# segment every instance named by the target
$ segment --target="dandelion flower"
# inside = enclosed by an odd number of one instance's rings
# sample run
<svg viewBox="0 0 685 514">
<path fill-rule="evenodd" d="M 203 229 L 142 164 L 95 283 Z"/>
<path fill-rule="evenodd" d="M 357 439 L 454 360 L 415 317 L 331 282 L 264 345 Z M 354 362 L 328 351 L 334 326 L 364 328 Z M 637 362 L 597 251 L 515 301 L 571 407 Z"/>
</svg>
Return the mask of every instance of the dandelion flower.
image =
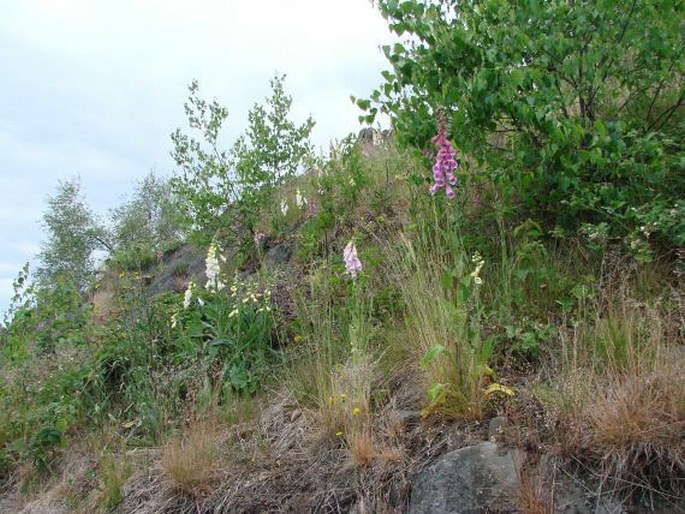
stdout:
<svg viewBox="0 0 685 514">
<path fill-rule="evenodd" d="M 356 407 L 352 410 L 352 414 L 355 415 L 359 415 L 361 411 L 360 410 L 358 407 Z"/>
</svg>

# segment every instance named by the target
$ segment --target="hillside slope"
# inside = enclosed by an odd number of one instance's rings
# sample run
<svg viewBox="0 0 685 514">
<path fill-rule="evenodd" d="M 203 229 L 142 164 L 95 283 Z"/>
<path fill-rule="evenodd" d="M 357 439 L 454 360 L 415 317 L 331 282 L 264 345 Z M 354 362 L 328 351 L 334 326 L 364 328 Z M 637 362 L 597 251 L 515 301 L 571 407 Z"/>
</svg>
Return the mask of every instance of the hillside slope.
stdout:
<svg viewBox="0 0 685 514">
<path fill-rule="evenodd" d="M 473 470 L 458 482 L 498 492 L 486 500 L 474 493 L 475 508 L 490 512 L 615 512 L 619 509 L 683 511 L 685 403 L 682 260 L 665 257 L 643 265 L 609 242 L 601 247 L 579 237 L 555 240 L 532 221 L 498 213 L 496 185 L 461 191 L 455 203 L 430 194 L 413 177 L 427 174 L 427 160 L 397 148 L 391 139 L 377 138 L 376 145 L 349 144 L 322 166 L 281 185 L 273 205 L 261 213 L 249 252 L 218 235 L 207 249 L 184 244 L 139 269 L 107 268 L 87 303 L 51 327 L 52 346 L 40 345 L 42 328 L 16 317 L 2 341 L 0 438 L 1 512 L 427 512 L 456 486 L 448 480 L 456 470 Z M 487 440 L 498 443 L 493 454 L 482 443 Z"/>
</svg>

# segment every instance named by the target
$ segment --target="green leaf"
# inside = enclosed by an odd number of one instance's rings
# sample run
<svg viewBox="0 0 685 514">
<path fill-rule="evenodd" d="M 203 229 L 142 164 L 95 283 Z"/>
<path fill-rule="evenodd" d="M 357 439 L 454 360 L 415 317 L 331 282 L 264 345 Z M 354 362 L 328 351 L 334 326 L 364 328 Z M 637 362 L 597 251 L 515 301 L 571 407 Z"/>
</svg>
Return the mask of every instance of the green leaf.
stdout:
<svg viewBox="0 0 685 514">
<path fill-rule="evenodd" d="M 433 404 L 437 403 L 441 398 L 444 393 L 447 384 L 438 383 L 434 383 L 428 388 L 427 392 L 428 398 L 430 403 Z"/>
<path fill-rule="evenodd" d="M 366 99 L 357 99 L 356 104 L 357 106 L 363 110 L 367 110 L 369 109 L 371 104 L 370 100 Z"/>
<path fill-rule="evenodd" d="M 438 343 L 433 346 L 420 360 L 420 367 L 425 368 L 430 364 L 436 360 L 440 355 L 447 353 L 447 348 L 443 345 Z"/>
<path fill-rule="evenodd" d="M 514 396 L 515 394 L 514 390 L 498 383 L 494 383 L 489 385 L 483 393 L 485 398 L 488 398 L 494 394 L 501 394 L 509 396 Z"/>
<path fill-rule="evenodd" d="M 457 299 L 460 304 L 465 304 L 471 296 L 470 277 L 465 277 L 465 280 L 460 281 L 457 293 Z"/>
</svg>

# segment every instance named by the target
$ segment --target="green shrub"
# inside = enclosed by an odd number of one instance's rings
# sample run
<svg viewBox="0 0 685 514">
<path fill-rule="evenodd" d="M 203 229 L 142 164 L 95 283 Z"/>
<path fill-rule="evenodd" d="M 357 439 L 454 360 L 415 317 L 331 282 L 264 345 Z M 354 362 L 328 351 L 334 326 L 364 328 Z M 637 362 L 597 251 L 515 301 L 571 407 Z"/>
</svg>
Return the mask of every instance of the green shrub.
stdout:
<svg viewBox="0 0 685 514">
<path fill-rule="evenodd" d="M 143 271 L 148 269 L 156 264 L 157 260 L 156 254 L 151 246 L 135 246 L 120 248 L 110 257 L 109 264 L 112 269 L 128 272 Z"/>
<path fill-rule="evenodd" d="M 289 118 L 292 99 L 283 91 L 284 76 L 276 76 L 271 82 L 272 94 L 266 101 L 266 105 L 257 104 L 249 111 L 247 132 L 235 141 L 230 151 L 220 150 L 219 135 L 229 111 L 214 101 L 209 103 L 198 97 L 198 81 L 191 83 L 189 100 L 185 105 L 190 127 L 201 132 L 202 139 L 198 140 L 183 134 L 178 129 L 171 135 L 174 144 L 173 157 L 182 171 L 169 181 L 173 191 L 179 200 L 179 206 L 185 224 L 203 244 L 209 242 L 217 232 L 241 244 L 251 238 L 261 210 L 269 206 L 277 187 L 287 178 L 293 177 L 311 150 L 308 139 L 314 124 L 311 117 L 298 127 Z"/>
<path fill-rule="evenodd" d="M 56 450 L 61 445 L 63 441 L 61 432 L 53 428 L 44 428 L 32 435 L 28 447 L 28 453 L 32 459 L 37 470 L 41 472 L 49 471 L 51 462 L 54 458 Z"/>
<path fill-rule="evenodd" d="M 132 198 L 122 205 L 112 210 L 110 214 L 112 225 L 112 238 L 114 248 L 120 252 L 125 252 L 144 249 L 152 254 L 162 251 L 179 241 L 180 230 L 175 207 L 176 200 L 166 179 L 158 177 L 154 172 L 149 172 L 136 186 Z"/>
<path fill-rule="evenodd" d="M 73 277 L 65 273 L 53 276 L 49 287 L 38 286 L 30 280 L 28 263 L 14 282 L 15 292 L 12 303 L 5 317 L 6 326 L 0 339 L 0 356 L 10 362 L 22 361 L 30 356 L 36 349 L 40 353 L 54 353 L 58 346 L 80 345 L 86 342 L 87 334 L 87 324 L 90 318 L 90 306 L 83 300 L 83 296 Z"/>
<path fill-rule="evenodd" d="M 39 257 L 40 263 L 36 273 L 42 289 L 59 288 L 58 282 L 66 280 L 72 281 L 79 290 L 84 290 L 93 279 L 95 272 L 94 251 L 103 249 L 110 250 L 111 246 L 107 241 L 108 237 L 105 230 L 96 219 L 81 191 L 80 178 L 60 182 L 54 195 L 48 198 L 48 209 L 44 212 L 42 225 L 47 230 L 47 237 L 41 246 Z"/>
<path fill-rule="evenodd" d="M 334 217 L 332 213 L 328 211 L 323 211 L 303 224 L 299 231 L 298 252 L 298 256 L 302 261 L 309 262 L 319 257 L 323 257 L 329 250 L 328 232 L 334 225 Z"/>
<path fill-rule="evenodd" d="M 274 323 L 269 289 L 259 287 L 254 283 L 241 283 L 234 280 L 227 295 L 222 291 L 206 291 L 191 283 L 185 296 L 186 304 L 172 315 L 176 350 L 179 354 L 206 360 L 208 369 L 215 363 L 220 363 L 222 368 L 220 388 L 227 385 L 236 392 L 252 394 L 258 390 L 265 367 L 274 352 L 272 348 L 272 335 Z"/>
<path fill-rule="evenodd" d="M 450 117 L 449 135 L 467 158 L 459 175 L 460 185 L 467 187 L 483 175 L 501 190 L 504 200 L 547 228 L 573 233 L 583 223 L 607 223 L 610 238 L 623 238 L 640 259 L 650 259 L 649 247 L 681 245 L 685 236 L 680 203 L 685 191 L 683 168 L 683 110 L 682 6 L 669 0 L 648 0 L 627 4 L 618 0 L 591 2 L 505 2 L 498 0 L 458 4 L 446 1 L 382 0 L 377 4 L 394 32 L 406 40 L 383 48 L 393 70 L 384 73 L 385 83 L 366 100 L 358 100 L 359 106 L 368 110 L 367 122 L 379 111 L 390 114 L 400 140 L 424 150 L 436 130 L 435 116 L 442 110 Z"/>
<path fill-rule="evenodd" d="M 187 277 L 189 270 L 189 266 L 188 262 L 184 261 L 176 261 L 172 267 L 172 275 L 175 277 Z"/>
</svg>

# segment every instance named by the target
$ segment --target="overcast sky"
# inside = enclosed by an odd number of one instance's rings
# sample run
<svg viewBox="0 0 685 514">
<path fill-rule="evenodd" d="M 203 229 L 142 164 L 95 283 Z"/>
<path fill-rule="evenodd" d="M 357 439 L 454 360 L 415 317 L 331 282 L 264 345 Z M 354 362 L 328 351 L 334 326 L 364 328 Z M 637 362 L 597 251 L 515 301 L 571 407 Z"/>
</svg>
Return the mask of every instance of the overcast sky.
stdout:
<svg viewBox="0 0 685 514">
<path fill-rule="evenodd" d="M 98 214 L 105 217 L 109 209 L 120 204 L 135 182 L 152 169 L 166 176 L 174 171 L 169 134 L 177 127 L 185 128 L 183 105 L 191 79 L 199 79 L 201 97 L 217 99 L 229 109 L 227 144 L 244 129 L 248 109 L 269 94 L 269 79 L 276 73 L 287 73 L 286 90 L 294 97 L 293 114 L 298 121 L 311 114 L 317 123 L 313 135 L 314 144 L 326 147 L 328 141 L 358 130 L 358 112 L 349 99 L 350 94 L 365 96 L 381 82 L 380 71 L 387 67 L 379 47 L 392 39 L 382 18 L 366 0 L 0 0 L 0 261 L 0 313 L 8 307 L 12 281 L 25 261 L 34 259 L 43 236 L 40 222 L 47 196 L 53 193 L 59 180 L 80 176 L 88 201 Z"/>
</svg>

